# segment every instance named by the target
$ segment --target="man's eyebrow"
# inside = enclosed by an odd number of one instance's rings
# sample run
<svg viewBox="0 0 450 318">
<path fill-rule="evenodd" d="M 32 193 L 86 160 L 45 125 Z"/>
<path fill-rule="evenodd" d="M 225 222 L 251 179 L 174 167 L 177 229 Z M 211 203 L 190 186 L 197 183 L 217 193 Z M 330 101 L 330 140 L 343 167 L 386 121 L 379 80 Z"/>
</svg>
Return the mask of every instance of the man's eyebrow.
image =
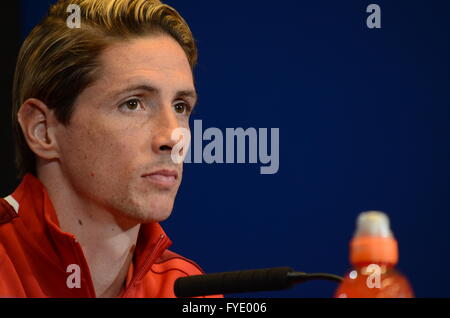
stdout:
<svg viewBox="0 0 450 318">
<path fill-rule="evenodd" d="M 195 90 L 180 90 L 182 91 L 178 91 L 175 96 L 178 97 L 190 97 L 196 100 L 198 99 L 198 96 Z"/>
<path fill-rule="evenodd" d="M 147 91 L 151 93 L 159 93 L 159 89 L 147 84 L 138 84 L 136 85 L 131 85 L 114 92 L 111 94 L 115 97 L 128 91 L 138 90 L 142 90 Z M 195 104 L 198 98 L 198 96 L 195 90 L 188 89 L 186 90 L 181 90 L 176 92 L 175 97 L 175 98 L 184 97 L 190 97 L 194 99 L 194 104 Z"/>
</svg>

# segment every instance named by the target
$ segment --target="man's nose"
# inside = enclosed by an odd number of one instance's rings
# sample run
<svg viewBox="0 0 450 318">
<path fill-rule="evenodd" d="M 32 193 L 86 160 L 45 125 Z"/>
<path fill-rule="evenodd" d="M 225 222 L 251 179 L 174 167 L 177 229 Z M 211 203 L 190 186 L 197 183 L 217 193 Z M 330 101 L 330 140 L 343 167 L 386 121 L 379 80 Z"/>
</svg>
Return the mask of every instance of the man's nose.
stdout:
<svg viewBox="0 0 450 318">
<path fill-rule="evenodd" d="M 179 122 L 175 113 L 172 107 L 165 107 L 165 109 L 160 111 L 159 115 L 155 119 L 156 121 L 154 125 L 154 133 L 152 145 L 152 150 L 156 153 L 170 153 L 175 145 L 179 141 L 175 140 L 172 140 L 172 133 L 176 128 L 180 127 Z"/>
</svg>

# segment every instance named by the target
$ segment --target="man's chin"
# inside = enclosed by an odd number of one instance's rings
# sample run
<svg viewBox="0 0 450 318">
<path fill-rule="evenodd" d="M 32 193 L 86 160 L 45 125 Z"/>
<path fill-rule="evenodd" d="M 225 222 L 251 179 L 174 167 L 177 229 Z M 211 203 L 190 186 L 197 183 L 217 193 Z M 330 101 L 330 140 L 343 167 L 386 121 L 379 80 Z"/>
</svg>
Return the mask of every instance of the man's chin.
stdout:
<svg viewBox="0 0 450 318">
<path fill-rule="evenodd" d="M 141 218 L 137 219 L 138 223 L 143 224 L 148 224 L 154 222 L 162 222 L 166 220 L 170 217 L 171 213 L 171 212 L 167 213 L 163 213 L 155 215 L 149 216 L 145 216 Z"/>
<path fill-rule="evenodd" d="M 137 223 L 144 224 L 155 222 L 161 222 L 169 218 L 172 212 L 173 204 L 165 206 L 159 206 L 157 207 L 153 206 L 146 208 L 140 208 L 133 211 L 129 211 L 128 217 L 132 219 Z"/>
<path fill-rule="evenodd" d="M 115 215 L 130 226 L 140 224 L 147 224 L 153 222 L 161 222 L 169 218 L 173 209 L 174 201 L 167 198 L 155 197 L 153 196 L 150 201 L 148 197 L 143 199 L 128 200 L 128 202 L 116 202 L 114 210 L 116 211 Z"/>
</svg>

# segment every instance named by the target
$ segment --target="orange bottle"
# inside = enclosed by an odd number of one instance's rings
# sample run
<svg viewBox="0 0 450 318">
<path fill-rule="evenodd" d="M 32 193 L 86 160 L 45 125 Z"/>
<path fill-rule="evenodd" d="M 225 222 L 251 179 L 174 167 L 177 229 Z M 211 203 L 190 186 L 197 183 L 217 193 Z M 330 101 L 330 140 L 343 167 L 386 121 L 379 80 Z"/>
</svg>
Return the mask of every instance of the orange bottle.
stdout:
<svg viewBox="0 0 450 318">
<path fill-rule="evenodd" d="M 376 211 L 370 211 L 359 214 L 357 224 L 357 229 L 353 238 L 350 244 L 350 261 L 353 267 L 345 276 L 344 280 L 339 286 L 334 297 L 341 298 L 410 298 L 414 297 L 413 291 L 408 281 L 395 267 L 398 261 L 398 244 L 391 231 L 388 216 L 382 212 Z"/>
</svg>

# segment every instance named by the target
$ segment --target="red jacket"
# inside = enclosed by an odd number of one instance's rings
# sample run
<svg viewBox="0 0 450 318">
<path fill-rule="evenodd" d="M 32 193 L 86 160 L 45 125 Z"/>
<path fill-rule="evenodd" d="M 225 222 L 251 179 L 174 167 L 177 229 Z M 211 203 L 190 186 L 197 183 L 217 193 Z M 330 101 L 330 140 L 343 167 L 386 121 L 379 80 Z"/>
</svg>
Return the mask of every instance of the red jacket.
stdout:
<svg viewBox="0 0 450 318">
<path fill-rule="evenodd" d="M 12 195 L 0 200 L 0 297 L 96 297 L 88 265 L 80 245 L 72 234 L 66 233 L 60 229 L 55 211 L 45 188 L 36 177 L 28 173 Z M 158 223 L 141 225 L 133 260 L 128 273 L 125 289 L 119 297 L 175 297 L 173 290 L 174 281 L 179 277 L 202 274 L 203 272 L 197 264 L 168 250 L 172 243 Z M 78 265 L 79 285 L 74 285 L 73 275 L 76 271 L 72 264 Z"/>
</svg>

